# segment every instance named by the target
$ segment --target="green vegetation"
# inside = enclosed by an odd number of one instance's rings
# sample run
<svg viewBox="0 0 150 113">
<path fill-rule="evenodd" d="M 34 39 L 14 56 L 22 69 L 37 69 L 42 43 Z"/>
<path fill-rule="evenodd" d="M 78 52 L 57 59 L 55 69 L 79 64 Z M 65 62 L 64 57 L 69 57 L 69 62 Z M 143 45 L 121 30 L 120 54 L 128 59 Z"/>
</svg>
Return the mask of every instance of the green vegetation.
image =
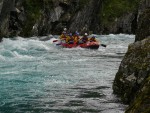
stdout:
<svg viewBox="0 0 150 113">
<path fill-rule="evenodd" d="M 122 16 L 122 15 L 126 14 L 135 10 L 138 5 L 138 4 L 140 0 L 104 0 L 102 12 L 100 16 L 101 19 L 105 25 L 110 25 L 108 24 L 114 22 L 117 18 Z"/>
<path fill-rule="evenodd" d="M 39 0 L 26 0 L 24 4 L 25 4 L 25 8 L 28 12 L 28 15 L 31 15 L 32 19 L 33 18 L 39 17 L 40 13 L 41 12 L 39 12 L 41 8 L 42 10 L 43 3 Z"/>
<path fill-rule="evenodd" d="M 25 11 L 28 20 L 24 23 L 25 25 L 23 26 L 23 30 L 22 32 L 24 36 L 30 36 L 30 31 L 31 31 L 34 24 L 39 20 L 41 16 L 43 11 L 52 9 L 53 5 L 53 4 L 52 0 L 42 0 L 44 1 L 40 0 L 25 0 L 23 4 L 24 4 L 24 6 L 26 13 Z"/>
<path fill-rule="evenodd" d="M 91 1 L 92 0 L 79 0 L 79 11 L 81 9 Z"/>
<path fill-rule="evenodd" d="M 30 32 L 32 29 L 32 28 L 36 21 L 40 16 L 40 11 L 42 7 L 42 5 L 40 4 L 42 4 L 40 0 L 25 0 L 23 4 L 24 4 L 24 7 L 26 12 L 25 12 L 27 16 L 27 20 L 28 19 L 24 24 L 25 24 L 23 28 L 23 35 L 28 36 L 30 36 Z"/>
</svg>

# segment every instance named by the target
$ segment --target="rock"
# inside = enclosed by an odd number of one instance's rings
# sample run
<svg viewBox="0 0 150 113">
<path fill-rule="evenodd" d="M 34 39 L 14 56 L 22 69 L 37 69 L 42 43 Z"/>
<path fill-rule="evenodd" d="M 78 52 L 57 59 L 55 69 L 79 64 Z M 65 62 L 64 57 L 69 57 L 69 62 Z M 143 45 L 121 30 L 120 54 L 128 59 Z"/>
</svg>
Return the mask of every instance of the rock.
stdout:
<svg viewBox="0 0 150 113">
<path fill-rule="evenodd" d="M 138 15 L 134 12 L 130 13 L 128 13 L 121 16 L 122 17 L 116 18 L 116 19 L 114 23 L 107 25 L 109 26 L 104 26 L 103 34 L 104 33 L 108 33 L 106 34 L 112 33 L 116 34 L 121 33 L 134 34 L 136 30 L 137 24 L 137 16 L 135 15 Z"/>
<path fill-rule="evenodd" d="M 85 7 L 80 11 L 76 14 L 75 15 L 71 20 L 71 22 L 69 30 L 75 32 L 77 30 L 81 32 L 82 35 L 85 32 L 93 31 L 93 33 L 98 33 L 100 30 L 100 19 L 98 19 L 98 15 L 97 15 L 99 12 L 100 7 L 101 9 L 102 1 L 100 0 L 91 0 L 93 1 L 89 1 L 88 5 Z"/>
<path fill-rule="evenodd" d="M 134 82 L 132 83 L 136 82 L 136 77 L 134 76 L 134 72 L 132 75 L 126 76 L 128 77 L 124 79 L 127 80 L 129 82 Z"/>
<path fill-rule="evenodd" d="M 150 21 L 150 8 L 149 9 L 145 9 L 147 10 L 143 11 L 142 15 L 141 13 L 139 17 L 138 21 L 139 19 L 137 32 L 136 34 L 136 38 L 135 41 L 139 41 L 144 39 L 149 36 L 150 36 L 150 23 L 149 25 Z"/>
<path fill-rule="evenodd" d="M 150 53 L 150 39 L 148 38 L 141 41 L 142 42 L 137 42 L 133 44 L 130 45 L 128 51 L 125 56 L 123 60 L 120 65 L 118 73 L 116 75 L 115 80 L 113 84 L 113 88 L 115 93 L 119 94 L 125 103 L 130 103 L 134 97 L 136 93 L 140 88 L 140 87 L 145 79 L 150 75 L 150 69 L 149 71 L 150 64 L 150 60 L 148 56 Z"/>
<path fill-rule="evenodd" d="M 150 90 L 149 85 L 150 87 L 150 75 L 148 78 L 144 80 L 142 85 L 140 89 L 135 96 L 134 100 L 133 101 L 127 109 L 125 113 L 144 113 L 142 112 L 146 113 L 149 113 L 150 111 L 150 97 L 149 99 Z"/>
<path fill-rule="evenodd" d="M 135 0 L 131 2 L 126 1 L 122 1 L 117 0 L 113 1 L 108 1 L 110 2 L 105 1 L 103 2 L 101 15 L 100 15 L 101 17 L 102 33 L 108 33 L 106 34 L 113 33 L 122 33 L 135 34 L 137 27 L 137 18 L 138 12 L 137 14 L 138 10 L 137 7 L 139 3 L 139 0 Z"/>
<path fill-rule="evenodd" d="M 86 32 L 97 34 L 121 33 L 125 33 L 134 34 L 136 30 L 137 26 L 137 21 L 138 15 L 136 7 L 136 3 L 138 3 L 134 1 L 130 3 L 129 1 L 124 1 L 127 3 L 121 2 L 120 1 L 117 5 L 114 1 L 107 2 L 102 0 L 43 0 L 39 0 L 35 2 L 35 0 L 1 0 L 0 5 L 0 14 L 2 18 L 0 18 L 1 33 L 0 37 L 5 36 L 9 36 L 13 37 L 18 35 L 23 37 L 38 36 L 44 36 L 50 33 L 53 34 L 57 34 L 57 35 L 61 33 L 64 27 L 67 27 L 69 31 L 67 32 L 75 32 L 77 29 L 82 35 L 85 31 Z M 149 1 L 147 0 L 146 3 L 147 8 L 149 5 Z M 142 11 L 145 6 L 146 5 L 142 6 L 140 11 L 143 12 Z M 131 5 L 131 9 L 130 6 L 126 6 L 125 4 Z M 124 9 L 128 9 L 127 11 Z M 119 13 L 115 13 L 118 12 L 119 10 Z"/>
<path fill-rule="evenodd" d="M 63 12 L 64 13 L 63 9 L 62 8 L 62 7 L 59 6 L 57 7 L 52 11 L 51 11 L 50 15 L 51 13 L 51 20 L 52 22 L 59 21 L 60 18 Z"/>
<path fill-rule="evenodd" d="M 5 37 L 3 36 L 7 37 L 9 34 L 9 26 L 8 22 L 9 24 L 10 11 L 13 11 L 14 9 L 14 0 L 1 0 L 0 3 L 1 4 L 0 7 L 0 37 Z"/>
<path fill-rule="evenodd" d="M 129 106 L 126 111 L 126 113 L 149 113 L 150 111 L 150 100 L 149 96 L 150 92 L 150 47 L 150 25 L 149 27 L 150 19 L 150 13 L 149 4 L 150 4 L 149 0 L 141 0 L 141 5 L 142 5 L 139 10 L 141 12 L 137 13 L 141 16 L 138 17 L 138 28 L 135 41 L 137 41 L 134 43 L 129 45 L 128 50 L 123 59 L 120 65 L 119 69 L 117 73 L 114 81 L 113 86 L 114 93 L 118 94 L 125 103 L 129 104 Z"/>
<path fill-rule="evenodd" d="M 150 19 L 150 1 L 148 0 L 141 0 L 140 5 L 138 11 L 138 27 L 136 35 L 136 37 L 135 41 L 139 41 L 144 39 L 149 36 L 150 36 L 150 25 L 149 27 Z"/>
<path fill-rule="evenodd" d="M 150 1 L 148 0 L 141 0 L 140 3 L 138 10 L 138 17 L 144 12 L 142 11 L 146 11 L 144 10 L 150 7 Z"/>
</svg>

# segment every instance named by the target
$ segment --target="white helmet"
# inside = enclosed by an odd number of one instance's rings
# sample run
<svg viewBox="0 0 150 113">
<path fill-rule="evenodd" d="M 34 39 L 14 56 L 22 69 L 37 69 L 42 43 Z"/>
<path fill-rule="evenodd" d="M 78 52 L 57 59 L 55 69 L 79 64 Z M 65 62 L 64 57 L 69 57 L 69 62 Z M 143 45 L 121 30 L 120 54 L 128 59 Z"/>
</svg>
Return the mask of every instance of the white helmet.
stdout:
<svg viewBox="0 0 150 113">
<path fill-rule="evenodd" d="M 89 34 L 85 33 L 86 36 Z"/>
<path fill-rule="evenodd" d="M 64 28 L 64 31 L 68 30 L 66 29 L 68 28 Z"/>
</svg>

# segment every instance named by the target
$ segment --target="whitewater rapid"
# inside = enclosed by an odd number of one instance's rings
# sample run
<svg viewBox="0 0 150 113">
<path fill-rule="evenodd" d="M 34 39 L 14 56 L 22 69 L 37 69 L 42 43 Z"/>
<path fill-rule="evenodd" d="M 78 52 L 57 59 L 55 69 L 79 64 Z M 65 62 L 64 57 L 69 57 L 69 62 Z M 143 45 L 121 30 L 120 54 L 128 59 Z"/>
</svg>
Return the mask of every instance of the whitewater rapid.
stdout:
<svg viewBox="0 0 150 113">
<path fill-rule="evenodd" d="M 21 37 L 17 37 L 14 39 L 4 38 L 2 43 L 0 43 L 0 106 L 0 112 L 5 113 L 26 113 L 24 112 L 32 113 L 30 112 L 37 113 L 111 113 L 124 113 L 126 106 L 113 94 L 112 87 L 113 81 L 122 59 L 127 50 L 129 44 L 134 42 L 135 35 L 118 34 L 118 35 L 109 34 L 111 35 L 97 35 L 98 40 L 102 43 L 107 45 L 107 48 L 101 47 L 97 50 L 92 50 L 80 48 L 74 48 L 70 49 L 57 47 L 52 43 L 55 38 L 45 41 L 40 41 L 38 37 L 34 37 L 27 39 Z"/>
</svg>

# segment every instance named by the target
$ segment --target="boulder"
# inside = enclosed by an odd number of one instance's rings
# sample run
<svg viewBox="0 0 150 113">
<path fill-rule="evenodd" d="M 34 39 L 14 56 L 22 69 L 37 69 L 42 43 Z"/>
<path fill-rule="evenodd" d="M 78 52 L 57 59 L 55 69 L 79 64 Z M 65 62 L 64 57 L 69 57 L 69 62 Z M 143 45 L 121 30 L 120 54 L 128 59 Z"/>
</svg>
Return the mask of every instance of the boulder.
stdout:
<svg viewBox="0 0 150 113">
<path fill-rule="evenodd" d="M 135 97 L 136 93 L 140 88 L 143 83 L 143 81 L 149 77 L 150 73 L 150 38 L 146 38 L 140 42 L 139 41 L 135 43 L 131 44 L 130 45 L 126 54 L 123 59 L 119 68 L 119 70 L 116 75 L 113 85 L 113 87 L 114 93 L 118 93 L 124 102 L 129 104 L 133 99 Z"/>
</svg>

